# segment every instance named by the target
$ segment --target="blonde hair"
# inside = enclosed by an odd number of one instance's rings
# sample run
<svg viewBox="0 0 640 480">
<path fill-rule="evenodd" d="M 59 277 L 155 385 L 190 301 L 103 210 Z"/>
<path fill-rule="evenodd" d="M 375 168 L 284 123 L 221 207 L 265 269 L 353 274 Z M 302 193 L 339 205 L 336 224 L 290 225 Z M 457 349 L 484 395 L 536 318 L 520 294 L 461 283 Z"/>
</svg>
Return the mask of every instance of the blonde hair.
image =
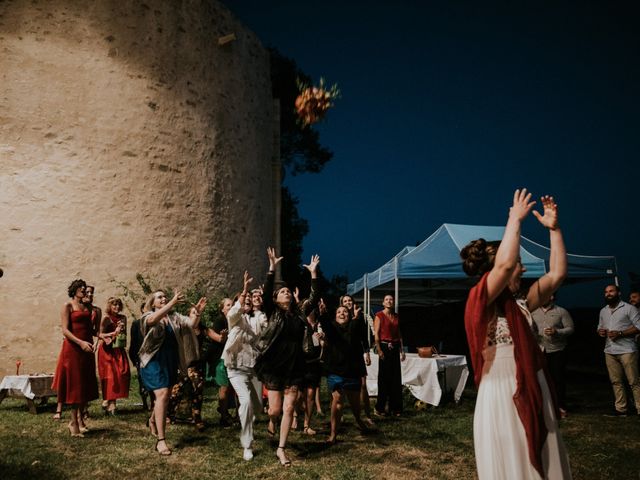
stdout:
<svg viewBox="0 0 640 480">
<path fill-rule="evenodd" d="M 153 306 L 156 295 L 156 294 L 160 292 L 165 293 L 163 290 L 156 290 L 148 296 L 145 302 L 143 309 L 143 313 L 155 311 L 154 310 Z"/>
<path fill-rule="evenodd" d="M 105 312 L 106 310 L 107 314 L 111 312 L 111 306 L 114 305 L 119 305 L 121 310 L 123 309 L 123 303 L 119 298 L 115 297 L 109 297 L 106 303 Z"/>
</svg>

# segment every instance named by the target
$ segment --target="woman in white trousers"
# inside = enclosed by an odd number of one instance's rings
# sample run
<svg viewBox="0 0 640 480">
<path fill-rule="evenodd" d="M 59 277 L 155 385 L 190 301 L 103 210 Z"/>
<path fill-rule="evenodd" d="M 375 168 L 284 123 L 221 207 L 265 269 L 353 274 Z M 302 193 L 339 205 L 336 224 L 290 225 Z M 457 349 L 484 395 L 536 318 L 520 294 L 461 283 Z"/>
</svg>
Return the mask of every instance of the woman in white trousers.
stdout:
<svg viewBox="0 0 640 480">
<path fill-rule="evenodd" d="M 240 441 L 243 448 L 243 458 L 247 461 L 253 458 L 252 444 L 253 440 L 253 426 L 255 418 L 255 413 L 260 411 L 262 403 L 262 386 L 255 375 L 254 368 L 257 352 L 253 345 L 266 323 L 266 316 L 259 311 L 255 316 L 248 313 L 243 313 L 243 306 L 248 293 L 248 286 L 252 280 L 246 271 L 244 277 L 243 291 L 227 314 L 229 333 L 222 355 L 229 379 L 239 399 L 238 415 L 241 425 Z"/>
</svg>

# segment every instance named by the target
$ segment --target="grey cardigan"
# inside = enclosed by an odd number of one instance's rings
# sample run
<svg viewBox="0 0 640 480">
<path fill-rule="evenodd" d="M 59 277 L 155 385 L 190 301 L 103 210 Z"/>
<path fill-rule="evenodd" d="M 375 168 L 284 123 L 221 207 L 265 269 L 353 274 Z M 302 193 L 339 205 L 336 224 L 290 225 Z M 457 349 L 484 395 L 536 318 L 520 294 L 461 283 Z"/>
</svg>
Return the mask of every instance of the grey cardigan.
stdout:
<svg viewBox="0 0 640 480">
<path fill-rule="evenodd" d="M 194 329 L 195 325 L 191 318 L 171 311 L 167 316 L 168 321 L 171 325 L 175 335 L 178 346 L 179 360 L 179 370 L 186 375 L 188 366 L 199 359 L 199 354 L 198 341 Z M 147 312 L 142 317 L 140 321 L 140 329 L 144 339 L 138 353 L 140 360 L 140 367 L 144 368 L 158 351 L 163 343 L 165 335 L 165 324 L 161 321 L 151 326 L 146 325 L 149 317 L 153 312 Z"/>
</svg>

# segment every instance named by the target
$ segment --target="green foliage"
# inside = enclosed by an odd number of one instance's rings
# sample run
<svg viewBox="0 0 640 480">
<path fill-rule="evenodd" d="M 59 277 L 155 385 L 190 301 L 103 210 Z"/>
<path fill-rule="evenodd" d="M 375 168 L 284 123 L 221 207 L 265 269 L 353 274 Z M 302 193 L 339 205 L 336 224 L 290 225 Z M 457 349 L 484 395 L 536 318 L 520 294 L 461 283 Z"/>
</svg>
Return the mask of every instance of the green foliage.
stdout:
<svg viewBox="0 0 640 480">
<path fill-rule="evenodd" d="M 116 288 L 119 292 L 118 296 L 123 302 L 131 317 L 135 318 L 139 318 L 141 314 L 141 307 L 151 293 L 161 290 L 167 295 L 167 298 L 172 298 L 174 294 L 173 289 L 160 285 L 160 282 L 147 278 L 139 272 L 136 276 L 136 284 L 133 288 L 127 283 L 112 278 L 110 281 Z M 188 315 L 191 308 L 198 302 L 201 297 L 207 297 L 208 302 L 201 316 L 201 324 L 205 326 L 210 326 L 215 318 L 220 314 L 219 303 L 225 295 L 218 293 L 208 294 L 208 282 L 202 278 L 192 286 L 183 292 L 185 296 L 185 302 L 177 305 L 175 311 L 184 315 Z"/>
</svg>

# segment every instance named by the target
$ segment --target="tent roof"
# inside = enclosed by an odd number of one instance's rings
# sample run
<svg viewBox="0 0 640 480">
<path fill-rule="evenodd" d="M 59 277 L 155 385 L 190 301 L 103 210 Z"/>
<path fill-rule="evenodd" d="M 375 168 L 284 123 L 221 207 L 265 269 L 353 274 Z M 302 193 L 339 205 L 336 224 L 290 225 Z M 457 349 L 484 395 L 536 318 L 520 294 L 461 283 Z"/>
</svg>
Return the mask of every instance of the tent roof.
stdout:
<svg viewBox="0 0 640 480">
<path fill-rule="evenodd" d="M 354 295 L 366 288 L 371 289 L 389 288 L 389 283 L 398 278 L 404 293 L 406 289 L 413 290 L 426 287 L 425 280 L 454 280 L 461 285 L 467 285 L 468 278 L 463 271 L 460 256 L 461 249 L 474 239 L 483 238 L 488 241 L 501 240 L 504 233 L 504 227 L 448 224 L 443 224 L 430 236 L 416 247 L 405 247 L 387 262 L 376 270 L 365 275 L 348 286 L 347 293 Z M 615 256 L 600 257 L 573 255 L 568 255 L 568 280 L 576 281 L 612 277 L 616 274 Z M 527 270 L 522 277 L 529 278 L 537 278 L 547 272 L 550 249 L 521 236 L 520 256 Z"/>
</svg>

